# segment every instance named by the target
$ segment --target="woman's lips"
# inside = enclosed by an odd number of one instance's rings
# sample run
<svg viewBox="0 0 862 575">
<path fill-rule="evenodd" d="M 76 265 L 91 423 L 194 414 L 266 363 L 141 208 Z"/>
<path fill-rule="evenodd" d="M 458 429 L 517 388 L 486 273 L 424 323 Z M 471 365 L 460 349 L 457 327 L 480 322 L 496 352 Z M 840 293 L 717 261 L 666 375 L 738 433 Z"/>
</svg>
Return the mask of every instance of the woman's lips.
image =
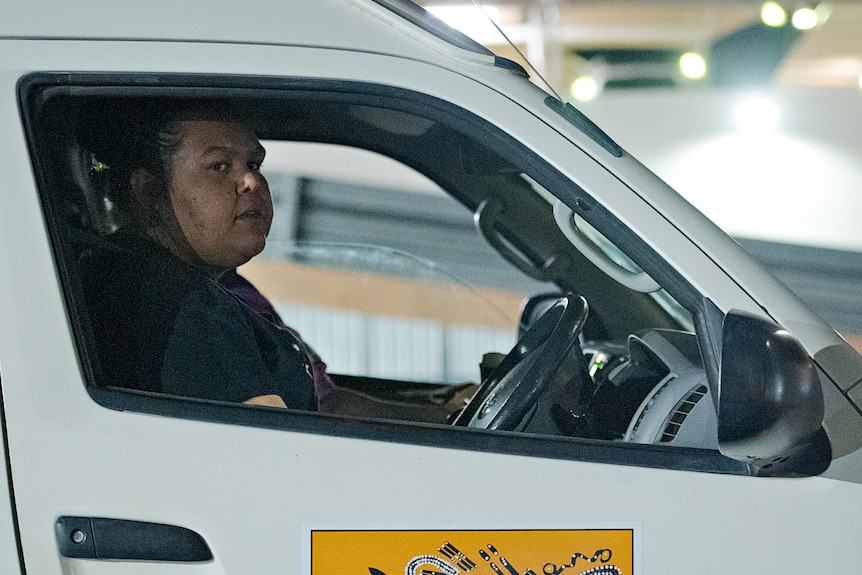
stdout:
<svg viewBox="0 0 862 575">
<path fill-rule="evenodd" d="M 244 211 L 239 214 L 236 219 L 260 219 L 265 217 L 264 210 L 255 208 Z"/>
</svg>

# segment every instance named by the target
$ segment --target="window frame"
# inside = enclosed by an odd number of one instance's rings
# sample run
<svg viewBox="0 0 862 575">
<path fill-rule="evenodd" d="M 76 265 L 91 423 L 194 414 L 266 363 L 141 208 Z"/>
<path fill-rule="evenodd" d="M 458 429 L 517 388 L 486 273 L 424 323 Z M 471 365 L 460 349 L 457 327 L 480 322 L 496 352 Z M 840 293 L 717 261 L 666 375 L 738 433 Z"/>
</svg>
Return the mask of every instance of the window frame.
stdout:
<svg viewBox="0 0 862 575">
<path fill-rule="evenodd" d="M 325 80 L 171 74 L 39 73 L 26 76 L 19 84 L 19 102 L 44 214 L 84 380 L 91 399 L 105 408 L 168 417 L 315 434 L 554 459 L 739 475 L 754 475 L 751 467 L 710 450 L 595 440 L 449 427 L 442 425 L 375 420 L 290 410 L 249 409 L 232 403 L 183 398 L 92 384 L 99 379 L 98 367 L 92 360 L 93 346 L 76 302 L 79 295 L 71 284 L 68 253 L 51 197 L 55 183 L 49 175 L 50 167 L 45 161 L 45 142 L 39 141 L 41 105 L 56 95 L 85 94 L 108 96 L 136 96 L 146 91 L 163 98 L 204 91 L 208 97 L 253 99 L 306 92 L 340 94 L 354 102 L 356 97 L 387 98 L 397 110 L 399 103 L 438 102 L 442 112 L 460 110 L 463 122 L 479 124 L 481 137 L 494 143 L 494 149 L 521 145 L 498 128 L 450 104 L 416 92 L 377 85 Z M 560 198 L 605 235 L 611 235 L 619 247 L 660 283 L 688 309 L 707 310 L 699 295 L 678 273 L 667 266 L 654 265 L 658 255 L 582 189 L 526 149 L 517 156 L 525 165 L 523 172 L 545 174 Z M 694 313 L 696 324 L 701 325 L 700 314 Z"/>
</svg>

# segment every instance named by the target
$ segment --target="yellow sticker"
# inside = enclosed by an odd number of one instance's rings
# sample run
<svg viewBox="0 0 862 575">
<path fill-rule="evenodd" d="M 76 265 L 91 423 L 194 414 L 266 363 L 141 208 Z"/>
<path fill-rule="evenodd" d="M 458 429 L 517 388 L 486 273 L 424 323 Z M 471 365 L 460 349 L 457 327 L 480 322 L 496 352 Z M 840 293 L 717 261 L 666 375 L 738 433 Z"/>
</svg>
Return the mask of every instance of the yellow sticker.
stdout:
<svg viewBox="0 0 862 575">
<path fill-rule="evenodd" d="M 615 575 L 634 575 L 635 536 L 634 529 L 596 529 L 471 530 L 357 530 L 311 529 L 311 575 Z"/>
</svg>

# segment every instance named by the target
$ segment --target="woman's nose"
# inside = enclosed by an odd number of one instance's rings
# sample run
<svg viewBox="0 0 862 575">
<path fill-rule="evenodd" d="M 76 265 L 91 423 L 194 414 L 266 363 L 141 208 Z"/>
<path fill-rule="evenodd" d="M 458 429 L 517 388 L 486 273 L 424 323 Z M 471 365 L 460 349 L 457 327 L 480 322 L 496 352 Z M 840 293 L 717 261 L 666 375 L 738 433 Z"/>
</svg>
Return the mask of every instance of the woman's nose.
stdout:
<svg viewBox="0 0 862 575">
<path fill-rule="evenodd" d="M 261 187 L 263 180 L 262 174 L 254 170 L 248 169 L 243 172 L 238 189 L 239 193 L 243 193 L 256 190 Z"/>
</svg>

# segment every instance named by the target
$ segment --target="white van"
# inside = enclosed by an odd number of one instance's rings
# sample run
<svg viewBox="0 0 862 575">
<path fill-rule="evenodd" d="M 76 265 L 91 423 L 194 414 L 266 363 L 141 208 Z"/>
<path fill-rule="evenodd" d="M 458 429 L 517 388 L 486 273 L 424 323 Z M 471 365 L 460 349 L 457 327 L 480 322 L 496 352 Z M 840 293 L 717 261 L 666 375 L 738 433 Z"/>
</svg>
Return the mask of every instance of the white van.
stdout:
<svg viewBox="0 0 862 575">
<path fill-rule="evenodd" d="M 13 1 L 0 8 L 0 174 L 0 375 L 3 469 L 0 484 L 0 572 L 5 575 L 95 573 L 374 575 L 521 575 L 856 572 L 855 527 L 862 509 L 862 357 L 724 234 L 573 107 L 539 90 L 521 69 L 439 23 L 407 0 L 69 2 Z M 120 128 L 106 111 L 193 99 L 242 109 L 264 144 L 276 215 L 267 249 L 241 271 L 324 358 L 337 385 L 412 408 L 434 405 L 459 382 L 483 382 L 451 424 L 259 407 L 135 389 L 105 365 L 106 340 L 90 320 L 101 302 L 84 296 L 91 263 L 105 254 L 120 223 L 105 186 L 112 170 L 89 145 L 84 126 L 109 135 Z M 118 324 L 133 324 L 141 318 L 116 317 Z"/>
</svg>

